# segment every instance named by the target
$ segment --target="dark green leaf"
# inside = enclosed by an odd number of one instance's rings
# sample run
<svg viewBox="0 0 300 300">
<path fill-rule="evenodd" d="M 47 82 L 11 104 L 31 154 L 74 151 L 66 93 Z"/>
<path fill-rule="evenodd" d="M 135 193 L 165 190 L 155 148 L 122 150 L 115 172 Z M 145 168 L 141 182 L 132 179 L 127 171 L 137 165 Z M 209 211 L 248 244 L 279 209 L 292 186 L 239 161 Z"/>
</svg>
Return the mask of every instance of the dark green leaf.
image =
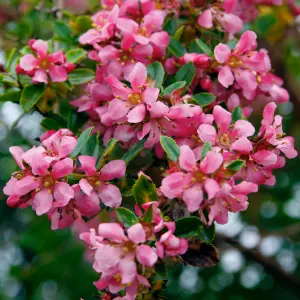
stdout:
<svg viewBox="0 0 300 300">
<path fill-rule="evenodd" d="M 213 56 L 213 52 L 211 48 L 205 43 L 201 40 L 200 39 L 196 39 L 195 42 L 195 44 L 198 48 L 201 54 L 202 53 L 207 54 L 207 55 L 212 56 Z"/>
<path fill-rule="evenodd" d="M 101 154 L 101 147 L 99 139 L 99 135 L 92 135 L 89 139 L 85 146 L 83 148 L 81 152 L 83 155 L 87 155 L 95 157 L 97 160 L 99 157 L 100 152 Z"/>
<path fill-rule="evenodd" d="M 137 204 L 142 204 L 147 202 L 156 201 L 157 201 L 158 197 L 158 196 L 155 184 L 149 179 L 144 175 L 141 175 L 137 180 L 134 185 L 132 190 L 133 194 L 134 197 Z"/>
<path fill-rule="evenodd" d="M 237 120 L 244 119 L 244 118 L 241 107 L 237 106 L 233 109 L 232 114 L 232 124 L 234 124 Z"/>
<path fill-rule="evenodd" d="M 76 148 L 73 151 L 70 155 L 73 159 L 74 158 L 80 154 L 81 150 L 88 141 L 93 128 L 91 127 L 83 131 L 81 135 L 80 135 L 78 139 Z"/>
<path fill-rule="evenodd" d="M 105 148 L 101 157 L 100 158 L 98 163 L 97 164 L 97 169 L 102 167 L 105 163 L 107 161 L 108 157 L 112 152 L 116 146 L 118 141 L 117 139 L 113 138 L 111 138 L 108 142 Z"/>
<path fill-rule="evenodd" d="M 126 208 L 120 207 L 118 208 L 116 208 L 116 214 L 117 218 L 120 222 L 124 224 L 125 227 L 129 227 L 135 224 L 139 221 L 137 217 L 133 212 Z"/>
<path fill-rule="evenodd" d="M 130 161 L 131 161 L 135 158 L 136 158 L 139 153 L 144 149 L 144 146 L 145 140 L 142 140 L 140 141 L 134 145 L 125 153 L 121 159 L 125 161 L 126 165 L 128 165 Z"/>
<path fill-rule="evenodd" d="M 227 169 L 231 171 L 238 172 L 241 168 L 245 166 L 245 161 L 240 159 L 238 159 L 236 160 L 228 163 L 227 167 L 226 165 L 226 169 Z"/>
<path fill-rule="evenodd" d="M 195 94 L 192 98 L 196 100 L 196 101 L 202 108 L 207 106 L 214 102 L 216 98 L 216 96 L 207 92 L 202 92 L 204 93 Z"/>
<path fill-rule="evenodd" d="M 143 221 L 147 223 L 148 222 L 152 222 L 153 216 L 153 206 L 151 205 L 145 214 L 144 217 Z"/>
<path fill-rule="evenodd" d="M 168 278 L 168 271 L 165 263 L 161 262 L 159 262 L 155 264 L 155 270 L 158 275 L 163 278 Z"/>
<path fill-rule="evenodd" d="M 201 159 L 204 159 L 207 153 L 207 152 L 212 150 L 212 146 L 210 142 L 206 141 L 202 147 L 201 155 Z"/>
<path fill-rule="evenodd" d="M 170 42 L 168 46 L 168 51 L 173 55 L 177 57 L 181 57 L 182 56 L 187 52 L 184 46 L 179 42 L 173 38 L 171 36 Z"/>
<path fill-rule="evenodd" d="M 27 86 L 23 89 L 20 100 L 20 104 L 22 108 L 25 112 L 29 112 L 34 106 L 41 98 L 42 97 L 45 90 L 46 86 L 42 84 L 37 84 L 39 85 L 33 85 Z"/>
<path fill-rule="evenodd" d="M 183 218 L 176 220 L 176 229 L 174 234 L 178 237 L 187 238 L 189 238 L 197 236 L 202 229 L 203 225 L 203 223 L 200 219 L 200 218 L 194 216 Z"/>
<path fill-rule="evenodd" d="M 0 102 L 4 102 L 8 101 L 15 102 L 19 102 L 20 100 L 21 94 L 21 90 L 17 88 L 12 88 L 10 89 L 6 89 L 4 93 L 0 94 Z"/>
<path fill-rule="evenodd" d="M 72 41 L 72 34 L 71 29 L 67 26 L 66 26 L 65 22 L 61 21 L 56 21 L 54 25 L 54 30 L 56 35 L 60 40 L 67 41 Z"/>
<path fill-rule="evenodd" d="M 80 61 L 86 56 L 87 52 L 85 50 L 78 48 L 76 49 L 72 49 L 67 52 L 66 55 L 67 62 L 72 63 L 76 63 Z"/>
<path fill-rule="evenodd" d="M 147 66 L 147 70 L 148 74 L 155 83 L 155 87 L 159 88 L 162 84 L 164 79 L 165 72 L 163 67 L 161 63 L 159 62 L 155 62 Z"/>
<path fill-rule="evenodd" d="M 215 237 L 215 225 L 213 222 L 212 225 L 209 227 L 203 226 L 203 228 L 199 231 L 198 236 L 201 240 L 208 244 L 211 244 L 213 241 Z"/>
<path fill-rule="evenodd" d="M 166 153 L 169 159 L 176 162 L 180 155 L 180 149 L 176 143 L 172 138 L 165 136 L 161 136 L 160 138 L 160 142 L 162 147 Z"/>
<path fill-rule="evenodd" d="M 43 129 L 47 131 L 48 130 L 58 130 L 64 127 L 61 127 L 59 123 L 55 120 L 50 118 L 44 118 L 40 123 L 40 124 Z"/>
<path fill-rule="evenodd" d="M 78 85 L 86 83 L 94 79 L 95 78 L 95 74 L 92 70 L 81 68 L 82 69 L 77 69 L 70 73 L 68 77 L 69 80 L 72 85 Z"/>
<path fill-rule="evenodd" d="M 175 18 L 169 18 L 164 24 L 163 29 L 169 33 L 169 35 L 174 35 L 176 31 L 177 27 L 176 20 Z"/>
<path fill-rule="evenodd" d="M 193 63 L 189 62 L 181 67 L 177 72 L 175 76 L 175 80 L 178 81 L 185 81 L 186 83 L 186 87 L 189 87 L 195 77 L 196 71 L 195 67 Z"/>
<path fill-rule="evenodd" d="M 176 82 L 168 86 L 164 91 L 164 95 L 168 95 L 172 93 L 173 91 L 183 88 L 186 84 L 186 82 L 184 81 L 180 81 Z"/>
</svg>

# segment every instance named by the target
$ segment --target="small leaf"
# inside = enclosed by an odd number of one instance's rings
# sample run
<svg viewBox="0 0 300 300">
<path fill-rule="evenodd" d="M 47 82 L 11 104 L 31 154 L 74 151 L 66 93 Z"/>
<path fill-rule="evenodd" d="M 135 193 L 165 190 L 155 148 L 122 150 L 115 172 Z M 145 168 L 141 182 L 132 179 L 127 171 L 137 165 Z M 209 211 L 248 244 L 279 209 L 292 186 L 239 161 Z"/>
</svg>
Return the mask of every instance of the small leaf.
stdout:
<svg viewBox="0 0 300 300">
<path fill-rule="evenodd" d="M 194 78 L 196 73 L 196 69 L 193 63 L 191 62 L 189 62 L 181 67 L 177 72 L 175 76 L 175 80 L 178 81 L 185 81 L 186 83 L 186 87 L 189 87 L 192 82 Z"/>
<path fill-rule="evenodd" d="M 20 51 L 21 54 L 23 55 L 32 54 L 32 51 L 28 45 L 27 45 L 23 47 Z"/>
<path fill-rule="evenodd" d="M 142 140 L 140 141 L 134 145 L 125 153 L 121 159 L 125 161 L 126 165 L 127 165 L 144 149 L 144 146 L 145 140 Z"/>
<path fill-rule="evenodd" d="M 9 85 L 12 86 L 18 87 L 19 85 L 19 84 L 16 78 L 10 74 L 8 74 L 0 73 L 0 82 L 1 84 L 4 83 Z"/>
<path fill-rule="evenodd" d="M 134 185 L 132 189 L 133 195 L 137 204 L 142 204 L 147 202 L 156 201 L 157 201 L 158 197 L 157 190 L 155 184 L 148 178 L 144 175 L 141 175 L 137 180 Z"/>
<path fill-rule="evenodd" d="M 5 71 L 11 74 L 15 74 L 16 72 L 15 67 L 16 69 L 17 62 L 19 58 L 19 56 L 16 48 L 13 48 L 10 52 L 7 58 L 5 70 L 7 70 Z"/>
<path fill-rule="evenodd" d="M 111 138 L 108 142 L 104 150 L 102 155 L 99 160 L 97 164 L 97 169 L 102 167 L 105 163 L 107 161 L 108 157 L 112 152 L 117 144 L 118 140 L 114 138 Z"/>
<path fill-rule="evenodd" d="M 63 127 L 60 126 L 54 119 L 48 118 L 44 118 L 40 123 L 40 124 L 43 129 L 47 131 L 48 130 L 58 130 Z"/>
<path fill-rule="evenodd" d="M 85 50 L 78 48 L 76 49 L 72 49 L 67 52 L 66 55 L 67 62 L 72 63 L 76 63 L 80 61 L 86 56 L 87 52 Z"/>
<path fill-rule="evenodd" d="M 174 35 L 174 39 L 178 41 L 180 41 L 181 38 L 184 32 L 185 28 L 185 26 L 180 26 L 177 30 Z"/>
<path fill-rule="evenodd" d="M 202 231 L 201 229 L 197 236 L 203 241 L 208 244 L 211 244 L 213 241 L 215 237 L 215 225 L 214 223 L 209 227 L 203 226 Z"/>
<path fill-rule="evenodd" d="M 147 66 L 147 70 L 148 74 L 155 83 L 155 87 L 158 88 L 162 85 L 164 78 L 165 72 L 163 67 L 161 63 L 159 62 L 155 62 Z"/>
<path fill-rule="evenodd" d="M 77 69 L 70 73 L 68 77 L 69 80 L 72 85 L 78 85 L 86 83 L 94 79 L 95 78 L 95 74 L 92 70 L 88 69 L 80 68 L 82 69 Z"/>
<path fill-rule="evenodd" d="M 45 90 L 46 86 L 42 84 L 37 84 L 39 85 L 33 85 L 27 86 L 23 89 L 20 100 L 20 104 L 22 108 L 25 112 L 29 112 L 34 106 L 41 98 L 42 97 Z"/>
<path fill-rule="evenodd" d="M 164 91 L 164 96 L 167 95 L 171 94 L 173 91 L 183 88 L 186 84 L 186 82 L 184 81 L 180 81 L 176 82 L 168 86 Z"/>
<path fill-rule="evenodd" d="M 125 227 L 129 227 L 139 222 L 138 218 L 137 217 L 133 212 L 126 208 L 120 207 L 118 208 L 116 208 L 116 214 L 117 218 L 120 222 L 124 224 Z"/>
<path fill-rule="evenodd" d="M 74 158 L 80 154 L 81 150 L 88 141 L 90 137 L 90 135 L 92 131 L 93 127 L 90 127 L 83 131 L 81 135 L 80 135 L 78 139 L 76 148 L 73 151 L 70 155 L 73 159 Z"/>
<path fill-rule="evenodd" d="M 196 45 L 201 52 L 202 53 L 209 55 L 209 56 L 213 56 L 213 52 L 211 48 L 205 43 L 201 40 L 200 39 L 196 39 L 195 41 Z"/>
<path fill-rule="evenodd" d="M 232 114 L 232 124 L 233 124 L 238 120 L 246 118 L 243 115 L 241 107 L 237 106 L 233 109 Z"/>
<path fill-rule="evenodd" d="M 0 102 L 4 102 L 8 101 L 15 102 L 19 102 L 20 100 L 21 94 L 21 90 L 18 88 L 12 88 L 10 89 L 6 89 L 4 93 L 0 94 Z"/>
<path fill-rule="evenodd" d="M 81 152 L 84 155 L 92 156 L 96 158 L 97 160 L 99 157 L 100 152 L 101 154 L 101 147 L 99 139 L 99 135 L 92 135 L 89 139 L 85 146 L 83 148 Z M 103 152 L 103 149 L 102 150 Z"/>
<path fill-rule="evenodd" d="M 160 138 L 160 142 L 162 147 L 166 153 L 169 159 L 176 162 L 180 155 L 180 149 L 176 143 L 172 138 L 165 136 L 161 136 Z"/>
<path fill-rule="evenodd" d="M 209 105 L 215 101 L 216 97 L 215 95 L 205 92 L 197 94 L 196 94 L 191 98 L 195 99 L 198 104 L 203 108 Z"/>
<path fill-rule="evenodd" d="M 202 147 L 201 155 L 201 159 L 204 159 L 207 153 L 207 152 L 212 150 L 212 146 L 210 142 L 206 141 Z"/>
<path fill-rule="evenodd" d="M 144 217 L 143 221 L 147 223 L 148 222 L 152 222 L 153 216 L 153 205 L 151 205 L 145 214 Z"/>
<path fill-rule="evenodd" d="M 226 165 L 226 169 L 227 169 L 231 171 L 238 172 L 239 170 L 245 166 L 245 161 L 240 159 L 238 159 L 236 160 L 228 163 L 227 167 Z"/>
<path fill-rule="evenodd" d="M 164 30 L 165 31 L 169 33 L 169 35 L 174 35 L 176 31 L 177 27 L 176 20 L 175 18 L 169 18 L 164 24 L 163 28 Z"/>
<path fill-rule="evenodd" d="M 176 221 L 176 229 L 174 234 L 178 237 L 185 238 L 189 238 L 197 236 L 198 234 L 201 230 L 203 226 L 203 222 L 197 217 L 193 216 L 191 217 L 182 218 L 177 220 Z"/>
<path fill-rule="evenodd" d="M 183 45 L 179 42 L 178 41 L 171 37 L 170 42 L 168 46 L 168 51 L 173 55 L 177 57 L 182 57 L 187 51 Z"/>
<path fill-rule="evenodd" d="M 67 27 L 63 21 L 56 21 L 54 25 L 54 30 L 56 35 L 60 40 L 67 41 L 72 41 L 72 34 L 71 30 L 68 26 Z"/>
</svg>

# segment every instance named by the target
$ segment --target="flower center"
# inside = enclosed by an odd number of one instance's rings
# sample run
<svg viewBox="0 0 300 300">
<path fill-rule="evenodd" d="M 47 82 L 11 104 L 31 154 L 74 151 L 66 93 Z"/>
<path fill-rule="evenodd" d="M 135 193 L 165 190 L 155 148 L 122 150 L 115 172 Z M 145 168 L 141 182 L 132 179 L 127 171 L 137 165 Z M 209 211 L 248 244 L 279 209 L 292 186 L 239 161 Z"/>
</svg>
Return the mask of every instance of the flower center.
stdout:
<svg viewBox="0 0 300 300">
<path fill-rule="evenodd" d="M 97 176 L 93 176 L 88 179 L 88 180 L 91 185 L 95 187 L 99 187 L 101 184 L 101 182 L 100 182 L 98 177 Z"/>
<path fill-rule="evenodd" d="M 193 171 L 193 176 L 191 180 L 191 181 L 195 183 L 196 182 L 202 182 L 206 179 L 206 175 L 204 174 L 200 171 L 195 171 L 194 173 Z"/>
<path fill-rule="evenodd" d="M 150 35 L 147 33 L 147 28 L 145 27 L 140 27 L 138 30 L 138 35 L 145 36 L 146 37 Z"/>
<path fill-rule="evenodd" d="M 231 56 L 229 60 L 229 63 L 230 67 L 234 68 L 241 67 L 243 64 L 242 60 L 239 57 L 235 56 Z"/>
<path fill-rule="evenodd" d="M 50 66 L 50 61 L 49 63 L 48 59 L 44 58 L 45 59 L 41 59 L 40 62 L 39 66 L 43 69 L 48 69 Z"/>
<path fill-rule="evenodd" d="M 131 104 L 136 105 L 140 103 L 142 99 L 141 94 L 133 93 L 135 94 L 129 94 L 128 96 L 128 100 L 129 100 Z"/>
<path fill-rule="evenodd" d="M 43 177 L 43 186 L 46 187 L 50 187 L 55 183 L 55 179 L 50 175 L 47 175 Z"/>
<path fill-rule="evenodd" d="M 219 141 L 221 145 L 226 146 L 230 146 L 231 143 L 230 138 L 227 134 L 223 134 L 220 138 Z"/>
</svg>

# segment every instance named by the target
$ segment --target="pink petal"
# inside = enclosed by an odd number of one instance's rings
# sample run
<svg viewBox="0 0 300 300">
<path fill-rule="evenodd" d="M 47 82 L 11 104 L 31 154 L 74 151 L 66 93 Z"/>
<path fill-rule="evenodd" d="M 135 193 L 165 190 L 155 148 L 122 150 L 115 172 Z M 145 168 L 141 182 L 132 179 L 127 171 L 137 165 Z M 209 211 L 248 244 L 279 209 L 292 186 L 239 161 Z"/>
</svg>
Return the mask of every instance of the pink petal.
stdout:
<svg viewBox="0 0 300 300">
<path fill-rule="evenodd" d="M 215 47 L 214 51 L 214 55 L 216 59 L 219 63 L 223 63 L 227 61 L 228 61 L 229 58 L 231 54 L 231 50 L 227 45 L 220 43 Z"/>
<path fill-rule="evenodd" d="M 158 98 L 159 93 L 159 89 L 157 88 L 146 88 L 146 89 L 143 93 L 143 98 L 144 102 L 148 104 L 152 104 L 156 103 L 156 102 Z"/>
<path fill-rule="evenodd" d="M 244 181 L 233 187 L 232 193 L 237 194 L 248 195 L 250 193 L 254 193 L 258 191 L 258 185 L 251 182 Z"/>
<path fill-rule="evenodd" d="M 135 243 L 135 244 L 144 243 L 146 239 L 146 234 L 144 230 L 142 225 L 139 223 L 136 224 L 130 227 L 127 231 L 129 239 Z"/>
<path fill-rule="evenodd" d="M 180 147 L 180 151 L 179 162 L 180 168 L 181 168 L 187 171 L 192 171 L 196 164 L 196 159 L 193 150 L 191 150 L 189 146 L 185 145 L 184 145 Z"/>
<path fill-rule="evenodd" d="M 113 268 L 115 268 L 120 261 L 121 252 L 121 248 L 111 246 L 111 245 L 102 244 L 100 245 L 99 245 L 97 250 L 95 254 L 95 263 L 93 264 L 93 268 L 98 272 L 105 272 L 109 271 Z"/>
<path fill-rule="evenodd" d="M 38 60 L 31 54 L 27 54 L 20 58 L 20 66 L 23 70 L 27 71 L 31 71 L 35 69 L 36 68 L 38 64 Z"/>
<path fill-rule="evenodd" d="M 256 40 L 257 38 L 257 34 L 256 36 L 255 32 L 251 31 L 248 30 L 243 33 L 239 41 L 236 45 L 234 51 L 235 53 L 240 54 L 244 53 L 248 51 L 254 50 L 257 46 Z"/>
<path fill-rule="evenodd" d="M 122 199 L 122 197 L 119 188 L 114 185 L 110 184 L 102 184 L 101 189 L 98 194 L 102 202 L 107 206 L 112 207 L 116 207 L 120 206 Z"/>
<path fill-rule="evenodd" d="M 267 123 L 269 125 L 271 125 L 273 121 L 274 117 L 275 109 L 276 111 L 277 105 L 273 102 L 269 102 L 265 107 L 263 111 L 263 121 Z"/>
<path fill-rule="evenodd" d="M 18 166 L 22 169 L 24 168 L 22 161 L 22 156 L 24 153 L 23 149 L 17 146 L 11 146 L 13 147 L 9 147 L 9 152 L 11 153 L 15 160 Z"/>
<path fill-rule="evenodd" d="M 251 152 L 253 148 L 251 143 L 246 137 L 242 137 L 237 140 L 231 145 L 231 150 L 234 150 L 242 154 L 247 154 Z"/>
<path fill-rule="evenodd" d="M 126 236 L 125 236 L 123 228 L 118 224 L 116 223 L 101 223 L 98 228 L 98 232 L 100 236 L 104 238 L 109 239 L 116 242 L 122 242 L 127 240 Z"/>
<path fill-rule="evenodd" d="M 122 281 L 121 279 L 122 284 L 127 284 L 133 281 L 136 276 L 137 272 L 137 270 L 135 262 L 129 258 L 126 258 L 121 260 L 118 267 L 121 275 Z"/>
<path fill-rule="evenodd" d="M 52 168 L 52 176 L 56 178 L 60 178 L 71 174 L 73 170 L 73 160 L 70 158 L 66 158 L 62 160 L 54 164 L 54 165 Z"/>
<path fill-rule="evenodd" d="M 144 104 L 139 104 L 133 108 L 127 115 L 128 122 L 131 123 L 139 123 L 144 120 L 146 113 L 146 109 Z"/>
<path fill-rule="evenodd" d="M 180 197 L 184 190 L 184 184 L 185 174 L 180 172 L 175 172 L 177 173 L 173 173 L 162 180 L 162 184 L 161 189 L 162 192 L 167 198 L 172 199 L 177 198 L 175 197 Z"/>
<path fill-rule="evenodd" d="M 232 73 L 230 68 L 228 66 L 223 66 L 219 72 L 218 76 L 218 80 L 223 86 L 227 88 L 232 85 L 234 81 L 234 77 Z"/>
<path fill-rule="evenodd" d="M 226 110 L 220 106 L 218 105 L 214 107 L 213 112 L 213 116 L 215 121 L 222 133 L 227 133 L 228 130 L 232 120 L 231 113 Z"/>
<path fill-rule="evenodd" d="M 44 41 L 39 39 L 40 40 L 36 40 L 31 46 L 31 48 L 37 52 L 40 57 L 45 57 L 47 55 L 48 51 L 48 46 L 47 42 Z"/>
<path fill-rule="evenodd" d="M 100 211 L 100 201 L 99 197 L 97 193 L 93 191 L 88 195 L 87 193 L 78 197 L 74 196 L 76 197 L 76 209 L 84 216 L 93 216 L 99 213 Z"/>
<path fill-rule="evenodd" d="M 122 82 L 119 81 L 117 77 L 113 76 L 109 76 L 104 79 L 105 81 L 111 88 L 115 97 L 122 97 L 120 98 L 126 100 L 128 96 L 131 92 L 131 88 L 130 90 L 129 88 L 124 86 Z"/>
<path fill-rule="evenodd" d="M 104 47 L 99 51 L 99 57 L 102 63 L 105 64 L 109 63 L 110 61 L 115 59 L 119 57 L 119 53 L 118 49 L 111 45 L 109 45 Z"/>
<path fill-rule="evenodd" d="M 258 151 L 252 155 L 253 160 L 259 164 L 263 165 L 264 166 L 269 166 L 274 165 L 277 161 L 277 156 L 274 152 L 266 150 L 261 150 L 259 151 Z"/>
<path fill-rule="evenodd" d="M 206 10 L 202 12 L 199 16 L 198 20 L 197 21 L 200 26 L 205 28 L 208 29 L 212 28 L 213 24 L 213 18 L 212 13 L 210 9 L 206 9 Z"/>
<path fill-rule="evenodd" d="M 147 108 L 150 113 L 151 117 L 154 118 L 160 118 L 167 114 L 169 111 L 169 107 L 167 105 L 160 101 L 155 101 L 157 102 L 152 103 L 149 105 L 147 105 Z"/>
<path fill-rule="evenodd" d="M 237 82 L 242 89 L 251 91 L 256 89 L 258 84 L 257 81 L 256 77 L 251 70 L 239 70 L 238 71 L 234 71 L 234 74 L 236 82 Z"/>
<path fill-rule="evenodd" d="M 68 183 L 64 182 L 60 182 L 55 184 L 54 189 L 53 195 L 55 200 L 54 205 L 55 203 L 55 207 L 62 207 L 66 206 L 69 202 L 74 196 L 74 191 L 72 188 Z"/>
<path fill-rule="evenodd" d="M 129 80 L 131 84 L 134 91 L 137 90 L 140 86 L 144 85 L 145 82 L 147 78 L 147 70 L 145 66 L 142 63 L 138 62 L 134 67 L 129 76 Z"/>
<path fill-rule="evenodd" d="M 150 41 L 158 47 L 162 48 L 166 48 L 168 46 L 170 39 L 169 34 L 165 31 L 159 31 L 161 32 L 156 32 L 150 36 Z"/>
<path fill-rule="evenodd" d="M 33 200 L 33 206 L 35 210 L 37 215 L 39 216 L 43 214 L 48 212 L 52 206 L 53 201 L 53 197 L 51 191 L 46 188 L 45 188 L 36 194 Z"/>
<path fill-rule="evenodd" d="M 78 157 L 78 159 L 81 165 L 81 170 L 82 170 L 89 176 L 93 176 L 96 172 L 96 158 L 91 156 L 84 156 L 82 155 Z"/>
<path fill-rule="evenodd" d="M 68 74 L 65 68 L 66 67 L 53 65 L 49 67 L 49 73 L 50 77 L 53 82 L 63 82 L 67 80 L 68 76 Z"/>
<path fill-rule="evenodd" d="M 245 120 L 237 120 L 234 125 L 234 134 L 239 137 L 247 137 L 251 136 L 255 133 L 255 129 L 253 125 L 249 122 Z"/>
<path fill-rule="evenodd" d="M 114 132 L 114 138 L 122 142 L 128 142 L 136 136 L 136 131 L 134 126 L 126 125 L 118 125 Z"/>
<path fill-rule="evenodd" d="M 46 83 L 48 82 L 47 75 L 46 71 L 43 69 L 38 69 L 36 70 L 35 71 L 33 78 L 32 76 L 33 81 L 37 82 Z"/>
<path fill-rule="evenodd" d="M 101 179 L 105 181 L 109 181 L 117 178 L 121 178 L 125 175 L 126 169 L 126 165 L 125 161 L 121 160 L 113 160 L 106 164 L 101 170 Z"/>
<path fill-rule="evenodd" d="M 92 191 L 93 191 L 93 188 L 87 180 L 87 179 L 84 178 L 80 180 L 79 183 L 81 189 L 85 194 L 90 196 Z"/>
<path fill-rule="evenodd" d="M 137 247 L 136 252 L 136 257 L 139 262 L 143 265 L 150 267 L 151 267 L 157 262 L 158 256 L 157 254 L 150 246 L 146 245 L 141 245 Z"/>
<path fill-rule="evenodd" d="M 212 126 L 207 124 L 201 124 L 198 129 L 197 132 L 199 136 L 203 143 L 204 142 L 209 142 L 213 145 L 215 145 L 216 141 L 216 131 L 215 127 Z"/>
<path fill-rule="evenodd" d="M 117 27 L 123 32 L 134 33 L 136 33 L 138 29 L 139 25 L 137 23 L 130 19 L 124 18 L 118 18 L 116 22 Z"/>
<path fill-rule="evenodd" d="M 124 117 L 128 112 L 129 108 L 125 101 L 122 101 L 118 99 L 113 99 L 113 100 L 109 102 L 108 109 L 108 111 L 112 120 L 118 120 Z"/>
<path fill-rule="evenodd" d="M 223 156 L 219 153 L 217 153 L 210 151 L 208 153 L 207 151 L 206 157 L 201 161 L 200 166 L 201 170 L 206 174 L 210 174 L 213 173 L 222 165 L 223 161 Z"/>
<path fill-rule="evenodd" d="M 230 33 L 234 34 L 242 30 L 243 26 L 243 22 L 239 17 L 234 14 L 230 14 L 224 14 L 223 17 L 219 18 L 219 19 L 224 30 Z"/>
<path fill-rule="evenodd" d="M 26 176 L 20 180 L 18 180 L 15 184 L 14 188 L 13 193 L 22 196 L 20 195 L 24 195 L 36 189 L 40 186 L 40 181 L 36 180 L 35 177 L 31 176 Z"/>
<path fill-rule="evenodd" d="M 66 58 L 62 51 L 59 51 L 49 55 L 49 60 L 51 63 L 55 63 L 64 64 L 66 62 Z"/>
<path fill-rule="evenodd" d="M 200 184 L 196 184 L 190 188 L 185 190 L 182 196 L 182 198 L 186 205 L 189 212 L 194 212 L 198 210 L 203 200 L 203 193 L 202 188 Z"/>
<path fill-rule="evenodd" d="M 208 200 L 210 200 L 215 197 L 215 196 L 218 192 L 220 189 L 220 187 L 218 183 L 213 179 L 210 178 L 206 179 L 204 183 L 204 187 L 208 195 Z"/>
</svg>

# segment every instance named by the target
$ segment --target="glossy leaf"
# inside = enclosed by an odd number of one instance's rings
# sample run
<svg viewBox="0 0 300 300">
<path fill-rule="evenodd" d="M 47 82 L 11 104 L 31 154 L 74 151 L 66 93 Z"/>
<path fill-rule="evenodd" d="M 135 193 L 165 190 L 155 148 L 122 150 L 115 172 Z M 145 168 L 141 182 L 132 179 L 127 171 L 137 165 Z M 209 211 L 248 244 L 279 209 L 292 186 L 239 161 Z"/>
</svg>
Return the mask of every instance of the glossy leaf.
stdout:
<svg viewBox="0 0 300 300">
<path fill-rule="evenodd" d="M 176 162 L 180 155 L 180 149 L 176 143 L 172 138 L 165 136 L 161 136 L 160 138 L 160 142 L 162 147 L 166 153 L 169 159 Z"/>
</svg>

